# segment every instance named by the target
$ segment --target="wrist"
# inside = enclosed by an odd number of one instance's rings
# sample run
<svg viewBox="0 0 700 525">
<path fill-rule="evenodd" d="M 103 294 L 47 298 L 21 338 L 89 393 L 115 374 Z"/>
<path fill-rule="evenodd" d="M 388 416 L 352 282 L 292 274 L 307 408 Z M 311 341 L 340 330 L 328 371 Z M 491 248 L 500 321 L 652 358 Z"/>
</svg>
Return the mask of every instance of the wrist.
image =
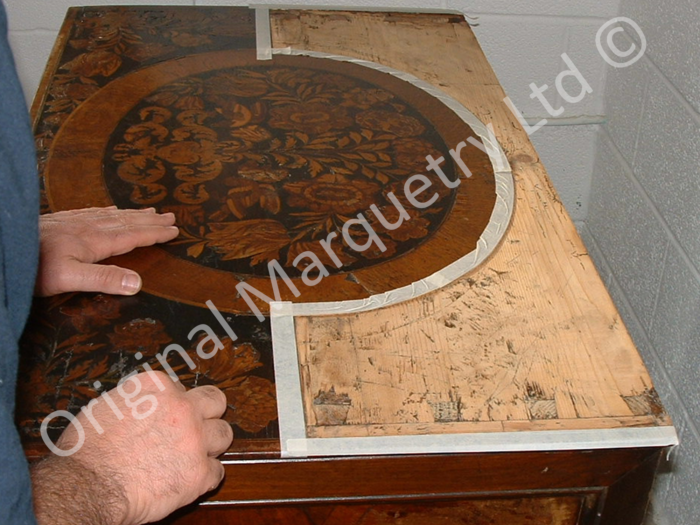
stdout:
<svg viewBox="0 0 700 525">
<path fill-rule="evenodd" d="M 108 472 L 97 472 L 71 457 L 52 456 L 32 466 L 31 472 L 34 502 L 34 509 L 39 525 L 132 525 L 128 518 L 128 501 L 121 484 Z"/>
</svg>

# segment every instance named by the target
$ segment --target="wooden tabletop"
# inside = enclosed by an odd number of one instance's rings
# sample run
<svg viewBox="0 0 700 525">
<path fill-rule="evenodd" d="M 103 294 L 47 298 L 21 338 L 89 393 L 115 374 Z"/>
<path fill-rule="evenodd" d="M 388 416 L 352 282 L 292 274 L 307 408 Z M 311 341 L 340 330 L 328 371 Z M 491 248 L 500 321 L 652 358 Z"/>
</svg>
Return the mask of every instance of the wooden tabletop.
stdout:
<svg viewBox="0 0 700 525">
<path fill-rule="evenodd" d="M 144 362 L 163 368 L 156 354 L 177 343 L 194 359 L 194 368 L 174 353 L 167 360 L 186 386 L 214 384 L 225 391 L 230 409 L 225 416 L 237 434 L 228 457 L 350 454 L 486 450 L 519 450 L 670 445 L 676 436 L 641 359 L 526 134 L 503 102 L 505 95 L 466 21 L 457 15 L 274 10 L 257 18 L 248 8 L 98 7 L 70 9 L 33 107 L 45 212 L 88 206 L 152 207 L 176 213 L 182 235 L 167 246 L 141 249 L 113 261 L 141 272 L 145 290 L 133 298 L 74 293 L 36 302 L 23 344 L 22 379 L 35 387 L 23 393 L 16 411 L 29 455 L 45 453 L 38 429 L 45 415 L 58 408 L 75 412 L 97 394 L 95 380 L 108 388 Z M 445 157 L 449 179 L 462 178 L 459 188 L 441 188 L 431 208 L 414 209 L 403 229 L 379 231 L 387 251 L 353 252 L 346 241 L 334 253 L 343 262 L 317 286 L 306 285 L 292 260 L 311 249 L 331 268 L 331 255 L 318 249 L 319 241 L 361 212 L 369 215 L 370 204 L 388 211 L 390 190 L 403 198 L 403 182 L 413 173 L 425 173 L 425 156 Z M 499 205 L 498 176 L 511 176 L 515 202 L 487 256 L 451 281 L 433 277 L 475 252 Z M 279 298 L 296 304 L 260 322 L 238 287 L 243 282 L 272 297 L 274 290 L 267 269 L 277 260 L 300 290 L 298 297 L 282 283 Z M 491 153 L 469 143 L 460 154 L 473 173 L 467 178 L 447 151 L 469 137 L 481 138 L 480 123 L 491 125 L 509 168 L 495 165 Z M 438 284 L 425 294 L 374 309 L 350 310 L 355 300 L 368 303 L 423 280 Z M 226 348 L 211 359 L 198 358 L 191 329 L 210 324 Z M 481 121 L 471 125 L 449 108 L 449 98 Z M 308 309 L 307 303 L 333 302 L 332 308 Z M 281 384 L 279 364 L 293 364 Z M 437 450 L 420 436 L 440 436 Z M 56 420 L 50 430 L 55 437 L 66 424 Z M 256 298 L 252 303 L 267 315 L 267 303 Z M 368 62 L 408 75 L 391 75 Z"/>
</svg>

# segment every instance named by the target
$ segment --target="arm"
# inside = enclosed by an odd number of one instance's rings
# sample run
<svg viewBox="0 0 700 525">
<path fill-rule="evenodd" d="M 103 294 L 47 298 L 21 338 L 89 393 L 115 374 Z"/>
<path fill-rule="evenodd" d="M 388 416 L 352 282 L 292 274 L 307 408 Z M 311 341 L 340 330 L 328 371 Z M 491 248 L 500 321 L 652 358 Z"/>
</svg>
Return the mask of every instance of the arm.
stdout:
<svg viewBox="0 0 700 525">
<path fill-rule="evenodd" d="M 126 513 L 127 502 L 125 493 L 120 484 L 115 482 L 113 474 L 103 471 L 96 472 L 69 457 L 51 456 L 32 467 L 32 484 L 35 514 L 40 525 L 52 523 L 58 525 L 69 524 L 114 525 L 121 524 Z"/>
<path fill-rule="evenodd" d="M 70 457 L 53 456 L 33 467 L 32 474 L 36 516 L 40 525 L 136 525 L 161 519 L 219 485 L 224 476 L 223 464 L 215 458 L 228 448 L 233 437 L 230 425 L 220 418 L 226 408 L 225 395 L 214 386 L 205 386 L 186 391 L 180 383 L 174 383 L 165 373 L 147 372 L 129 378 L 119 387 L 107 393 L 123 417 L 119 418 L 103 397 L 91 402 L 62 435 L 56 445 L 65 452 L 79 442 L 81 427 L 84 434 L 84 444 Z"/>
<path fill-rule="evenodd" d="M 119 210 L 114 207 L 66 211 L 42 215 L 39 222 L 40 236 L 40 260 L 35 292 L 38 296 L 47 296 L 70 291 L 95 291 L 123 295 L 133 295 L 141 289 L 141 278 L 136 272 L 115 266 L 94 264 L 109 257 L 129 252 L 135 248 L 170 241 L 178 235 L 178 228 L 174 225 L 175 219 L 173 213 L 157 214 L 153 208 L 142 210 Z"/>
</svg>

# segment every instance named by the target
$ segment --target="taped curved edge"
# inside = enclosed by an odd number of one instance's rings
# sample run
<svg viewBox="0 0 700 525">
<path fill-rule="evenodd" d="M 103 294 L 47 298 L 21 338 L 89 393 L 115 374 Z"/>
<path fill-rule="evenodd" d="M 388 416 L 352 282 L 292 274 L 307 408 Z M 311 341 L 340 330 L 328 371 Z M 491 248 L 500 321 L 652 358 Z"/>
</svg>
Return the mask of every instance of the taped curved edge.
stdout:
<svg viewBox="0 0 700 525">
<path fill-rule="evenodd" d="M 410 74 L 372 62 L 344 56 L 289 48 L 273 49 L 272 54 L 301 55 L 349 62 L 387 73 L 410 83 L 437 98 L 465 121 L 481 139 L 494 167 L 497 193 L 496 203 L 488 225 L 477 243 L 476 249 L 439 271 L 410 285 L 360 300 L 314 303 L 272 302 L 270 309 L 282 457 L 339 456 L 385 454 L 496 452 L 569 450 L 674 446 L 678 444 L 677 434 L 672 426 L 657 427 L 547 431 L 532 431 L 339 438 L 307 438 L 294 321 L 295 316 L 334 315 L 369 311 L 415 298 L 445 286 L 480 265 L 499 243 L 511 219 L 514 201 L 514 183 L 509 163 L 490 126 L 486 126 L 462 104 L 434 86 Z"/>
<path fill-rule="evenodd" d="M 505 232 L 512 216 L 514 201 L 514 185 L 511 168 L 504 152 L 497 140 L 492 128 L 483 124 L 478 118 L 461 103 L 438 88 L 410 74 L 373 62 L 340 55 L 288 48 L 272 48 L 272 54 L 299 55 L 348 62 L 389 74 L 407 82 L 430 94 L 449 108 L 471 127 L 481 140 L 494 168 L 496 191 L 496 202 L 489 221 L 474 250 L 439 271 L 412 284 L 360 300 L 308 303 L 294 303 L 291 307 L 290 315 L 331 315 L 369 311 L 415 298 L 443 287 L 480 265 L 495 249 Z M 269 304 L 272 312 L 274 303 Z"/>
</svg>

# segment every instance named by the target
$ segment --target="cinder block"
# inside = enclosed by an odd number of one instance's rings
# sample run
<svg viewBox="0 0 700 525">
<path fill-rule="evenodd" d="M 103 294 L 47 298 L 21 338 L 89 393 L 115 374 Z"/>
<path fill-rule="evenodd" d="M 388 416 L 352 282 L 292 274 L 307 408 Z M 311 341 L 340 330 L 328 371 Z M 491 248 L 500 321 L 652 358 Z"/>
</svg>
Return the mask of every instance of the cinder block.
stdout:
<svg viewBox="0 0 700 525">
<path fill-rule="evenodd" d="M 683 258 L 674 248 L 670 247 L 667 258 L 656 308 L 649 332 L 650 338 L 663 364 L 692 420 L 700 422 L 700 384 L 698 380 L 698 370 L 700 370 L 700 322 L 700 283 Z"/>
<path fill-rule="evenodd" d="M 700 182 L 698 156 L 700 149 L 700 128 L 686 106 L 679 101 L 658 75 L 653 75 L 650 81 L 644 113 L 641 122 L 638 144 L 634 164 L 635 174 L 675 235 L 692 260 L 700 262 L 700 214 L 697 210 L 700 199 Z"/>
<path fill-rule="evenodd" d="M 447 5 L 451 8 L 476 13 L 492 13 L 538 15 L 594 17 L 613 17 L 618 13 L 620 0 L 611 0 L 602 2 L 594 0 L 530 0 L 526 2 L 515 2 L 511 0 L 448 0 Z"/>
<path fill-rule="evenodd" d="M 664 508 L 669 517 L 669 521 L 674 524 L 693 524 L 700 523 L 700 507 L 697 503 L 700 496 L 700 439 L 696 430 L 689 425 L 681 429 L 680 439 L 681 443 L 674 452 L 675 456 L 672 461 L 672 469 L 669 478 L 669 484 L 664 503 Z"/>
<path fill-rule="evenodd" d="M 647 513 L 643 522 L 643 525 L 674 525 L 670 520 L 668 513 L 664 507 L 664 499 L 657 495 L 656 487 L 656 483 L 652 489 L 652 495 L 650 499 L 650 503 L 647 509 Z M 656 482 L 659 480 L 659 474 L 657 474 Z"/>
<path fill-rule="evenodd" d="M 606 68 L 607 64 L 599 53 L 596 44 L 596 33 L 601 23 L 592 21 L 583 23 L 576 19 L 573 19 L 569 29 L 569 38 L 566 52 L 592 90 L 592 93 L 587 94 L 580 102 L 572 104 L 560 99 L 560 103 L 565 109 L 562 117 L 589 116 L 602 115 L 604 110 L 604 99 Z M 575 97 L 583 90 L 580 81 L 572 76 L 566 76 L 563 82 L 563 86 L 571 96 Z M 567 70 L 568 66 L 561 61 L 561 71 Z"/>
<path fill-rule="evenodd" d="M 601 134 L 594 171 L 587 225 L 607 260 L 615 277 L 634 308 L 644 327 L 648 327 L 652 318 L 657 292 L 662 275 L 664 256 L 668 241 L 665 232 L 645 200 L 628 176 L 627 167 L 621 163 L 605 135 Z"/>
<path fill-rule="evenodd" d="M 700 111 L 700 69 L 698 65 L 700 58 L 700 4 L 695 0 L 675 0 L 671 2 L 661 2 L 650 0 L 624 0 L 621 5 L 621 13 L 635 21 L 644 32 L 648 45 L 647 52 L 649 56 L 694 107 L 696 111 Z"/>
<path fill-rule="evenodd" d="M 595 144 L 598 126 L 594 125 L 584 126 L 546 126 L 531 135 L 531 139 L 566 209 L 574 221 L 586 219 L 587 214 L 591 180 L 591 176 L 593 169 Z"/>
<path fill-rule="evenodd" d="M 651 75 L 651 71 L 646 61 L 642 60 L 631 66 L 621 69 L 610 67 L 607 72 L 607 78 L 604 98 L 606 105 L 605 113 L 607 118 L 606 128 L 617 146 L 630 165 L 633 165 L 636 145 L 643 110 L 645 91 Z"/>
<path fill-rule="evenodd" d="M 554 105 L 559 97 L 553 82 L 561 71 L 561 54 L 566 51 L 566 38 L 567 24 L 560 20 L 529 20 L 525 23 L 516 19 L 506 19 L 496 16 L 483 16 L 478 20 L 479 26 L 473 29 L 485 53 L 496 73 L 507 94 L 525 117 L 550 117 L 539 100 L 530 98 L 532 91 L 529 84 L 534 83 L 538 86 L 546 84 L 550 87 L 543 95 Z"/>
</svg>

